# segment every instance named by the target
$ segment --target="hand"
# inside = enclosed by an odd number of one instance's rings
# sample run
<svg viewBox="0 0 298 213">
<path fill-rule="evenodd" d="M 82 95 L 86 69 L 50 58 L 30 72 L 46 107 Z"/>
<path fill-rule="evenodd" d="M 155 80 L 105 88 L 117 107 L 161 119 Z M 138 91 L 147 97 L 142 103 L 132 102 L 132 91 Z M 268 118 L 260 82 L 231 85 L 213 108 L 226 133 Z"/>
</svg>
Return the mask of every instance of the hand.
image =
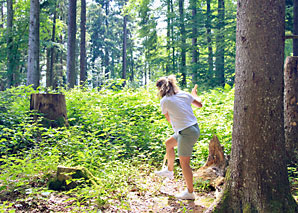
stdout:
<svg viewBox="0 0 298 213">
<path fill-rule="evenodd" d="M 198 85 L 196 83 L 194 87 L 195 88 L 193 88 L 191 93 L 194 97 L 198 97 L 197 93 L 197 89 Z"/>
</svg>

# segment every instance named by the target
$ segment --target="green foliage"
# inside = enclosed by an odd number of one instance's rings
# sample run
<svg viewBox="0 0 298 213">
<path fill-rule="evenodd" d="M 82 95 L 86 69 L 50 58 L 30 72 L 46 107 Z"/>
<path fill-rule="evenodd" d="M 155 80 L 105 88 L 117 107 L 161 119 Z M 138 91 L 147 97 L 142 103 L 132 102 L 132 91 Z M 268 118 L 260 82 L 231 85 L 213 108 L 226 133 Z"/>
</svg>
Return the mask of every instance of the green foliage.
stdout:
<svg viewBox="0 0 298 213">
<path fill-rule="evenodd" d="M 81 166 L 86 168 L 97 178 L 98 186 L 91 186 L 85 183 L 70 191 L 76 192 L 76 199 L 78 203 L 95 198 L 99 206 L 104 206 L 112 199 L 121 200 L 122 208 L 127 208 L 126 198 L 129 190 L 135 187 L 134 181 L 139 181 L 139 171 L 142 166 L 149 170 L 153 166 L 160 166 L 165 152 L 164 140 L 173 134 L 173 130 L 161 113 L 156 89 L 153 85 L 146 88 L 119 90 L 117 84 L 113 83 L 102 87 L 101 90 L 95 89 L 76 88 L 69 91 L 60 90 L 65 93 L 69 126 L 57 128 L 45 127 L 33 122 L 29 111 L 30 93 L 43 92 L 43 88 L 36 92 L 30 87 L 19 87 L 0 92 L 1 121 L 0 132 L 0 183 L 1 187 L 0 192 L 4 190 L 9 191 L 20 190 L 23 194 L 34 182 L 46 186 L 54 176 L 58 165 L 71 166 Z M 194 110 L 199 122 L 201 133 L 199 140 L 195 147 L 193 158 L 193 167 L 199 167 L 207 159 L 209 139 L 216 133 L 225 148 L 225 152 L 229 154 L 231 143 L 232 110 L 233 90 L 227 85 L 224 89 L 218 89 L 207 92 L 201 93 L 200 97 L 203 103 L 203 108 Z M 199 189 L 205 190 L 204 183 Z"/>
</svg>

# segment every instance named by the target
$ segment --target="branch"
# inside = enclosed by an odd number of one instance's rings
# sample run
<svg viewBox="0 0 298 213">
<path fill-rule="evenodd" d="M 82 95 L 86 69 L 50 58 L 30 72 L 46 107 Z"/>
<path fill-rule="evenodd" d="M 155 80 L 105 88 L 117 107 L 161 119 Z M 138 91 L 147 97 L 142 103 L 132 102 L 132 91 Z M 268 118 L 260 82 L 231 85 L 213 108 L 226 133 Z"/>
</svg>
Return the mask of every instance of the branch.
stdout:
<svg viewBox="0 0 298 213">
<path fill-rule="evenodd" d="M 298 39 L 298 35 L 285 35 L 285 39 Z"/>
</svg>

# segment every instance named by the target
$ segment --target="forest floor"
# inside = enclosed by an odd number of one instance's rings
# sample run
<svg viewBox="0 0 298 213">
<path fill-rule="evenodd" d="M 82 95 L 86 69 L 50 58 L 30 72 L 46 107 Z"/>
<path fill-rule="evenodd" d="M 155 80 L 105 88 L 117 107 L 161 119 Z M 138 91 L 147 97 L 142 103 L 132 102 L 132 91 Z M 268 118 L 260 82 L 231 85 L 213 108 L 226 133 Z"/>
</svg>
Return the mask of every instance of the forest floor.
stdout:
<svg viewBox="0 0 298 213">
<path fill-rule="evenodd" d="M 45 182 L 33 182 L 28 186 L 10 192 L 0 191 L 0 212 L 76 212 L 131 212 L 135 213 L 144 212 L 193 212 L 198 213 L 203 212 L 215 201 L 216 193 L 207 188 L 196 187 L 196 201 L 179 200 L 175 199 L 174 195 L 182 190 L 184 185 L 181 175 L 179 175 L 172 180 L 162 178 L 155 176 L 152 168 L 146 169 L 141 169 L 138 177 L 129 179 L 123 184 L 130 186 L 121 192 L 121 189 L 113 191 L 106 197 L 100 199 L 105 201 L 100 204 L 99 197 L 89 197 L 85 199 L 79 196 L 76 191 L 69 192 L 63 191 L 58 192 L 56 191 L 48 190 Z M 297 185 L 292 186 L 292 190 L 293 194 L 298 195 L 298 189 Z M 298 202 L 298 196 L 295 196 L 296 201 Z M 124 195 L 119 196 L 119 191 Z M 87 189 L 92 191 L 92 188 Z"/>
<path fill-rule="evenodd" d="M 160 178 L 155 176 L 152 170 L 149 175 L 147 169 L 147 172 L 141 171 L 139 179 L 133 179 L 127 183 L 130 185 L 130 190 L 124 194 L 122 198 L 113 195 L 109 196 L 104 204 L 100 205 L 99 206 L 97 198 L 89 198 L 85 200 L 77 198 L 76 193 L 72 192 L 68 193 L 64 191 L 60 192 L 49 190 L 47 190 L 46 186 L 35 186 L 32 182 L 30 188 L 26 186 L 26 189 L 18 189 L 8 193 L 3 191 L 0 194 L 0 212 L 84 212 L 162 212 L 203 212 L 213 203 L 215 196 L 215 191 L 196 192 L 196 201 L 179 200 L 175 199 L 174 195 L 183 190 L 184 183 L 181 177 L 178 177 L 172 180 Z M 6 205 L 6 209 L 2 208 Z"/>
</svg>

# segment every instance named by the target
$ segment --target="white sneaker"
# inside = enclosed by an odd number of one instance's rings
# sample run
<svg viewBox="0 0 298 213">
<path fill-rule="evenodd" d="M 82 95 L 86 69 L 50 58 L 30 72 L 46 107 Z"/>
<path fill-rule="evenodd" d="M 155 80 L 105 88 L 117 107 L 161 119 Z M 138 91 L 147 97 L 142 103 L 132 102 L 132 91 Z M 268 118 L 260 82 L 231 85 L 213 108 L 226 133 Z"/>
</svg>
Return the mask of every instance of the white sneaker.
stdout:
<svg viewBox="0 0 298 213">
<path fill-rule="evenodd" d="M 176 198 L 179 199 L 191 200 L 195 200 L 195 196 L 194 193 L 189 193 L 187 188 L 186 190 L 179 194 L 175 195 Z"/>
<path fill-rule="evenodd" d="M 173 179 L 174 178 L 174 174 L 173 171 L 169 171 L 167 167 L 165 167 L 165 168 L 159 171 L 155 171 L 155 173 L 157 176 L 166 177 L 170 179 Z"/>
</svg>

